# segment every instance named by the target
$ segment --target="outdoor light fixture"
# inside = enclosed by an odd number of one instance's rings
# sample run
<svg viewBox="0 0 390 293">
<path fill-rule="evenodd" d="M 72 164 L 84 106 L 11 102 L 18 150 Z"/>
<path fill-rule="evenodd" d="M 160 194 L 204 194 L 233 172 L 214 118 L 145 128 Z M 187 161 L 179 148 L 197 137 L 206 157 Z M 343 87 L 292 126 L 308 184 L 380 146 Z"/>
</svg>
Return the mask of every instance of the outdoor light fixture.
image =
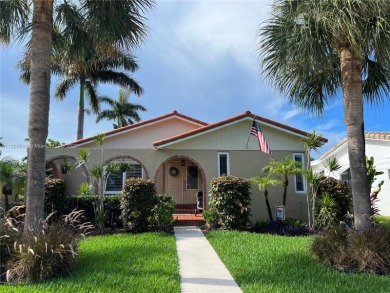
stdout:
<svg viewBox="0 0 390 293">
<path fill-rule="evenodd" d="M 181 166 L 185 166 L 185 160 L 183 160 L 185 159 L 181 160 Z"/>
</svg>

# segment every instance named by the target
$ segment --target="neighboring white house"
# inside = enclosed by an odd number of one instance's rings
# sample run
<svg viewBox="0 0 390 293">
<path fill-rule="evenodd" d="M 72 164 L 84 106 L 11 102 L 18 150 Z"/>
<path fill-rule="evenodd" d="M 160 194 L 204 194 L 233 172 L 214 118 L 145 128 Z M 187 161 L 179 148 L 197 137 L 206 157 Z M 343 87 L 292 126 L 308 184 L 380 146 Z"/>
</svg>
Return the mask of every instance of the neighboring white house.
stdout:
<svg viewBox="0 0 390 293">
<path fill-rule="evenodd" d="M 377 171 L 381 171 L 384 173 L 378 176 L 372 187 L 372 191 L 376 190 L 379 182 L 384 181 L 384 183 L 378 197 L 379 201 L 377 205 L 380 210 L 380 214 L 385 215 L 390 215 L 390 132 L 365 132 L 366 152 L 367 157 L 374 157 L 374 165 Z M 348 183 L 350 178 L 349 169 L 349 162 L 347 146 L 347 139 L 345 138 L 320 157 L 320 159 L 312 162 L 313 169 L 318 173 L 322 172 L 326 176 L 330 176 Z M 339 171 L 329 174 L 325 166 L 328 159 L 334 157 L 336 158 L 342 167 Z"/>
</svg>

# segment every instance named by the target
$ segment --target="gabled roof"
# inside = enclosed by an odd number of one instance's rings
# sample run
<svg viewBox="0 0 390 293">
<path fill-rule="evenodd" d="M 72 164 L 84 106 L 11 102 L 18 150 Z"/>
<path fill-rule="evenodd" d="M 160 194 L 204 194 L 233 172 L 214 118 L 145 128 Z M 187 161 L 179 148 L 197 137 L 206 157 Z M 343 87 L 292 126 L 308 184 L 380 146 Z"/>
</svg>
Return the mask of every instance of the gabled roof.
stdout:
<svg viewBox="0 0 390 293">
<path fill-rule="evenodd" d="M 109 137 L 113 136 L 129 131 L 143 127 L 147 125 L 152 125 L 170 118 L 176 117 L 198 125 L 201 127 L 208 125 L 208 123 L 201 121 L 185 115 L 181 114 L 176 111 L 172 111 L 174 112 L 164 115 L 151 119 L 143 121 L 130 125 L 102 133 L 105 137 Z M 81 139 L 77 141 L 66 144 L 59 147 L 60 148 L 72 147 L 83 144 L 91 142 L 97 137 L 93 136 L 87 138 Z"/>
<path fill-rule="evenodd" d="M 172 144 L 204 134 L 239 122 L 245 120 L 250 120 L 255 119 L 255 120 L 271 127 L 303 137 L 308 137 L 309 133 L 274 121 L 252 114 L 249 110 L 247 112 L 215 123 L 206 125 L 197 129 L 175 136 L 158 141 L 154 143 L 154 147 L 158 149 L 166 147 Z M 326 138 L 320 137 L 321 141 L 325 142 L 329 141 Z"/>
<path fill-rule="evenodd" d="M 390 132 L 365 132 L 365 139 L 384 140 L 390 140 Z M 330 154 L 334 152 L 340 148 L 347 142 L 347 138 L 345 138 L 343 139 L 333 147 L 323 154 L 320 158 L 321 159 L 325 158 L 326 157 Z"/>
</svg>

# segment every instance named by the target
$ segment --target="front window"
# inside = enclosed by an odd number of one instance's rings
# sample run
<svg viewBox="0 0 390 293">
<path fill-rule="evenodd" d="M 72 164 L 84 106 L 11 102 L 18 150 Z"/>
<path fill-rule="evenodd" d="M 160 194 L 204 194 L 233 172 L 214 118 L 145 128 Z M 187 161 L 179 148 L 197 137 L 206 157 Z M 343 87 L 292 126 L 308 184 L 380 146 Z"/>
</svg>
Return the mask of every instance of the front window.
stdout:
<svg viewBox="0 0 390 293">
<path fill-rule="evenodd" d="M 229 153 L 218 153 L 218 176 L 229 175 L 230 175 L 229 157 Z"/>
<path fill-rule="evenodd" d="M 198 167 L 196 166 L 187 166 L 187 189 L 198 189 Z"/>
<path fill-rule="evenodd" d="M 125 183 L 126 179 L 133 178 L 143 178 L 143 169 L 141 165 L 136 162 L 128 162 L 132 167 L 131 169 L 126 171 L 127 172 L 122 172 L 115 174 L 110 174 L 107 181 L 106 189 L 105 193 L 108 194 L 120 194 L 122 190 Z"/>
<path fill-rule="evenodd" d="M 297 193 L 301 193 L 306 191 L 305 189 L 306 186 L 305 179 L 304 175 L 300 174 L 294 176 L 295 186 L 295 192 Z M 300 153 L 294 153 L 293 155 L 293 159 L 296 161 L 301 163 L 303 169 L 304 165 L 304 154 Z"/>
</svg>

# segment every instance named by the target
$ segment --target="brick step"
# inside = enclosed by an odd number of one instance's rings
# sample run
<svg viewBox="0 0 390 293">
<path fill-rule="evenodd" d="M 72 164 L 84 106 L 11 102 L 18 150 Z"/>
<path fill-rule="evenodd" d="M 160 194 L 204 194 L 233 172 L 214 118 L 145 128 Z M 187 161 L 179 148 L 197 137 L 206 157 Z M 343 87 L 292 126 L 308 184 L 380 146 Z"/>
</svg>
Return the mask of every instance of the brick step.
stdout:
<svg viewBox="0 0 390 293">
<path fill-rule="evenodd" d="M 180 208 L 179 210 L 177 207 L 174 213 L 175 214 L 191 214 L 191 215 L 195 214 L 196 209 L 195 208 L 189 209 Z"/>
<path fill-rule="evenodd" d="M 203 217 L 201 214 L 197 214 L 199 215 L 182 215 L 174 216 L 175 220 L 176 220 L 174 225 L 177 226 L 201 226 L 205 224 Z"/>
</svg>

